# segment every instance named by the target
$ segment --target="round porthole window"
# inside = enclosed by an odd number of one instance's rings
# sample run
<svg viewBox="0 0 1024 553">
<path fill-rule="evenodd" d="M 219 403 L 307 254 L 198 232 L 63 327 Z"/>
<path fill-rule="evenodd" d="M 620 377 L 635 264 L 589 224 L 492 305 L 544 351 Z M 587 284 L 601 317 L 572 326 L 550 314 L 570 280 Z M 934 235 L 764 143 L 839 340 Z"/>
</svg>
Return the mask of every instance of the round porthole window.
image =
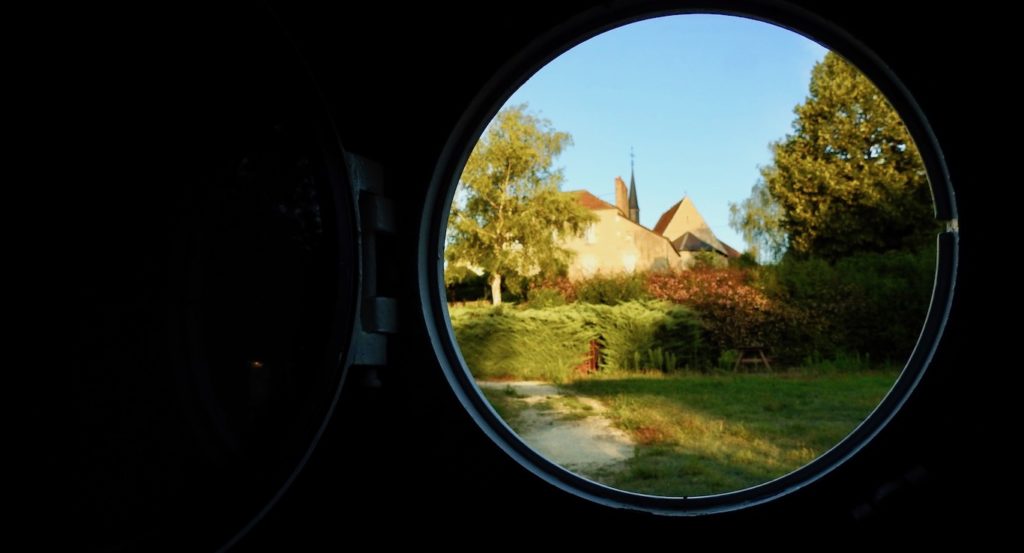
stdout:
<svg viewBox="0 0 1024 553">
<path fill-rule="evenodd" d="M 876 435 L 912 392 L 940 338 L 954 284 L 957 246 L 955 205 L 937 146 L 913 100 L 878 60 L 844 34 L 801 13 L 773 14 L 768 24 L 758 14 L 602 13 L 587 15 L 539 39 L 499 74 L 470 107 L 437 169 L 427 217 L 421 283 L 435 348 L 461 401 L 487 434 L 522 465 L 556 486 L 601 503 L 672 514 L 692 514 L 733 509 L 778 497 L 817 479 L 848 459 Z"/>
</svg>

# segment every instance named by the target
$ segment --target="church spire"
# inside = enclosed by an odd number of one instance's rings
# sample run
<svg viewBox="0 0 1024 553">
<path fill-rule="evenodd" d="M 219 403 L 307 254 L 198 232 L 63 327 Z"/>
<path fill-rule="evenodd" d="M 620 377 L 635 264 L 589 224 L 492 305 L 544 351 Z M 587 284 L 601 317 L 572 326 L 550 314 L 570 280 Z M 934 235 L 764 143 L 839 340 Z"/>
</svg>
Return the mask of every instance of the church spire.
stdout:
<svg viewBox="0 0 1024 553">
<path fill-rule="evenodd" d="M 629 219 L 639 225 L 639 208 L 634 173 L 634 155 L 631 146 L 631 151 L 630 155 L 631 159 L 631 172 L 629 194 L 628 202 L 629 208 Z"/>
</svg>

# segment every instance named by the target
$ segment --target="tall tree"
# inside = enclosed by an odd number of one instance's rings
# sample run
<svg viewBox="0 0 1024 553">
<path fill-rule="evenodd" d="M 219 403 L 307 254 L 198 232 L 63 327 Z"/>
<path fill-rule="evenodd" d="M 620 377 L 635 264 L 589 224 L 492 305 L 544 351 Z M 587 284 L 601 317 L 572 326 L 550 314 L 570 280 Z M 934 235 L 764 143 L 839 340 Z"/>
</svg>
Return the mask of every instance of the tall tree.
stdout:
<svg viewBox="0 0 1024 553">
<path fill-rule="evenodd" d="M 573 253 L 561 246 L 566 238 L 579 235 L 595 217 L 571 196 L 561 192 L 562 171 L 552 167 L 555 159 L 571 142 L 570 134 L 553 130 L 550 121 L 529 114 L 524 104 L 506 108 L 497 115 L 474 148 L 463 171 L 449 218 L 446 260 L 451 274 L 457 274 L 459 266 L 483 269 L 488 275 L 494 305 L 501 304 L 501 279 L 553 273 L 566 267 Z"/>
<path fill-rule="evenodd" d="M 803 256 L 814 256 L 832 260 L 857 252 L 916 249 L 929 243 L 936 227 L 926 174 L 920 155 L 900 117 L 877 88 L 863 74 L 836 54 L 829 53 L 813 68 L 808 99 L 796 107 L 792 133 L 772 144 L 773 163 L 760 169 L 764 185 L 755 186 L 752 197 L 733 209 L 732 225 L 746 236 L 766 238 L 778 245 L 779 233 L 783 233 L 790 252 Z"/>
<path fill-rule="evenodd" d="M 787 237 L 782 225 L 783 210 L 771 195 L 764 180 L 760 178 L 752 189 L 750 197 L 737 204 L 731 202 L 729 225 L 742 234 L 755 258 L 762 261 L 771 261 L 778 260 L 787 248 Z"/>
</svg>

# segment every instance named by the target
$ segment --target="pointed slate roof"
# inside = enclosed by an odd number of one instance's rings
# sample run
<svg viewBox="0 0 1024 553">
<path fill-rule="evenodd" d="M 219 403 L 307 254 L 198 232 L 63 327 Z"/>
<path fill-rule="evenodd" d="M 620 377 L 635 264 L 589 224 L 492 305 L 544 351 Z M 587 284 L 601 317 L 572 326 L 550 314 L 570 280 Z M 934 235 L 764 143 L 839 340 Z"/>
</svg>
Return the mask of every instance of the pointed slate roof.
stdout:
<svg viewBox="0 0 1024 553">
<path fill-rule="evenodd" d="M 638 200 L 633 169 L 631 167 L 631 173 L 629 195 L 629 207 L 632 211 L 632 209 L 639 209 Z"/>
<path fill-rule="evenodd" d="M 703 240 L 690 232 L 687 232 L 671 242 L 677 251 L 713 251 L 717 250 L 714 246 Z"/>
<path fill-rule="evenodd" d="M 661 215 L 653 231 L 671 240 L 677 251 L 700 251 L 715 250 L 729 257 L 736 257 L 740 253 L 731 247 L 717 239 L 689 197 L 685 197 Z"/>
</svg>

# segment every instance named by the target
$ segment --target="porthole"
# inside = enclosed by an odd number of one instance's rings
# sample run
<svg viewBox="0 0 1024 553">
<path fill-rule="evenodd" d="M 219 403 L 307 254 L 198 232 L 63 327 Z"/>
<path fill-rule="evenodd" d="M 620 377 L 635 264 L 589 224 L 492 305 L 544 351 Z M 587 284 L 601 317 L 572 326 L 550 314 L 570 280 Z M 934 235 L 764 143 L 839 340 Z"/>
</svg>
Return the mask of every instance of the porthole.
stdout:
<svg viewBox="0 0 1024 553">
<path fill-rule="evenodd" d="M 540 38 L 503 69 L 478 96 L 451 137 L 435 173 L 422 231 L 421 290 L 434 348 L 462 405 L 497 445 L 535 475 L 564 490 L 602 504 L 668 514 L 700 514 L 741 508 L 783 496 L 820 478 L 850 458 L 879 433 L 915 389 L 941 336 L 955 282 L 957 239 L 955 203 L 937 144 L 916 104 L 883 63 L 852 38 L 808 14 L 789 8 L 777 11 L 751 5 L 747 11 L 644 11 L 638 7 L 589 13 Z M 658 282 L 667 286 L 706 286 L 694 281 L 695 267 L 709 279 L 726 279 L 749 273 L 713 267 L 741 265 L 737 250 L 719 236 L 722 220 L 709 226 L 698 208 L 700 191 L 677 182 L 658 218 L 644 219 L 642 165 L 631 167 L 625 144 L 645 137 L 627 137 L 617 145 L 620 159 L 603 182 L 570 182 L 566 188 L 587 188 L 565 203 L 588 209 L 564 229 L 580 243 L 560 269 L 569 288 L 596 275 L 648 274 L 641 278 L 612 276 L 590 284 L 591 303 L 553 309 L 507 307 L 451 308 L 445 280 L 450 214 L 466 209 L 467 193 L 457 191 L 478 140 L 500 129 L 495 117 L 512 117 L 508 125 L 540 129 L 552 154 L 561 150 L 554 114 L 546 106 L 516 107 L 523 89 L 555 65 L 597 46 L 611 58 L 616 37 L 631 31 L 648 38 L 691 31 L 710 21 L 709 33 L 729 25 L 788 36 L 817 53 L 818 85 L 850 67 L 899 114 L 897 124 L 912 140 L 867 143 L 863 153 L 824 148 L 822 155 L 884 165 L 887 147 L 893 159 L 915 146 L 920 154 L 914 170 L 930 212 L 899 232 L 928 234 L 934 249 L 909 250 L 866 236 L 850 249 L 799 235 L 792 216 L 783 234 L 792 263 L 786 267 L 814 279 L 832 275 L 838 283 L 829 293 L 879 288 L 868 282 L 849 283 L 839 273 L 873 274 L 918 301 L 916 320 L 895 318 L 889 330 L 833 313 L 821 324 L 862 326 L 861 344 L 903 333 L 888 352 L 898 367 L 854 382 L 841 364 L 878 368 L 881 359 L 868 360 L 869 348 L 844 347 L 832 332 L 828 359 L 843 390 L 828 398 L 818 350 L 780 347 L 778 337 L 768 341 L 717 327 L 742 325 L 778 298 L 760 284 L 730 282 L 730 293 L 766 294 L 743 317 L 659 289 L 660 303 L 629 302 L 628 288 L 638 286 L 647 297 Z M 750 470 L 754 476 L 729 479 L 757 464 L 750 457 L 794 456 L 772 470 Z M 864 189 L 844 193 L 847 210 L 835 218 L 865 215 L 851 195 L 871 193 Z M 807 433 L 832 424 L 830 437 L 801 452 Z M 559 255 L 539 247 L 542 258 L 519 262 L 531 270 Z M 892 297 L 857 305 L 879 300 L 874 310 L 892 315 L 900 303 Z M 483 253 L 460 268 L 487 275 Z M 854 110 L 845 114 L 864 127 L 874 115 Z M 533 350 L 507 364 L 486 357 L 509 358 L 515 348 Z M 761 191 L 774 186 L 770 168 L 761 171 Z M 823 421 L 825 412 L 849 411 L 849 419 Z M 492 278 L 481 295 L 501 293 L 501 282 Z M 772 439 L 786 433 L 793 438 L 783 452 Z M 917 270 L 904 286 L 884 275 L 905 274 Z M 821 400 L 817 414 L 793 406 Z M 814 307 L 784 304 L 780 309 L 794 308 L 805 317 Z M 725 454 L 729 440 L 745 440 L 749 443 Z M 824 310 L 844 304 L 834 298 L 817 305 Z M 618 121 L 627 134 L 639 134 L 621 116 Z M 600 252 L 601 242 L 617 237 L 621 241 Z M 637 331 L 643 318 L 662 321 Z M 665 342 L 688 342 L 692 348 L 662 346 Z M 774 433 L 763 426 L 788 425 L 790 429 Z M 514 240 L 504 250 L 530 249 Z M 673 441 L 665 434 L 687 425 Z M 781 186 L 770 191 L 778 203 L 783 192 Z M 486 227 L 486 215 L 468 214 Z M 736 370 L 749 365 L 758 368 L 753 374 Z M 784 131 L 775 150 L 787 147 Z M 733 197 L 741 214 L 744 196 Z M 791 328 L 785 339 L 800 341 Z M 664 255 L 650 253 L 656 246 L 665 248 Z M 813 371 L 780 368 L 801 365 Z M 742 413 L 739 404 L 759 412 Z M 861 385 L 873 390 L 858 396 Z M 518 339 L 507 331 L 519 327 Z"/>
</svg>

